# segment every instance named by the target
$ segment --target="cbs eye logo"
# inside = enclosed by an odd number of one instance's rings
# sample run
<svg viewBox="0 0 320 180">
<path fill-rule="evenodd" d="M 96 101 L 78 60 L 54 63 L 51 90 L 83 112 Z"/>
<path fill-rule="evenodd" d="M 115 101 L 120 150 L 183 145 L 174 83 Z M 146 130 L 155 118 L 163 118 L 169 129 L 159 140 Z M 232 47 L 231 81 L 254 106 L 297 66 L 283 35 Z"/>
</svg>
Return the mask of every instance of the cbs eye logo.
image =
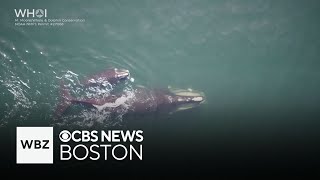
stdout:
<svg viewBox="0 0 320 180">
<path fill-rule="evenodd" d="M 64 130 L 60 132 L 59 137 L 62 142 L 66 142 L 70 141 L 71 137 L 71 133 L 69 131 L 65 130 Z"/>
</svg>

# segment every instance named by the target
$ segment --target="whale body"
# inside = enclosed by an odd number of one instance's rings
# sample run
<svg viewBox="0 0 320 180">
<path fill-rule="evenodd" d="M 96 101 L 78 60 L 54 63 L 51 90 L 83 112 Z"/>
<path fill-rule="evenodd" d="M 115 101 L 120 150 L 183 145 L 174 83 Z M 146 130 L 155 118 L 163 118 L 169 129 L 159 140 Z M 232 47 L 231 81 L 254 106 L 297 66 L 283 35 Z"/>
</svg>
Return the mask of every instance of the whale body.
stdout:
<svg viewBox="0 0 320 180">
<path fill-rule="evenodd" d="M 130 113 L 145 113 L 161 111 L 172 113 L 172 112 L 189 109 L 196 107 L 205 101 L 204 93 L 188 89 L 174 89 L 169 87 L 165 89 L 153 89 L 140 86 L 135 87 L 131 92 L 122 92 L 99 98 L 79 98 L 71 96 L 69 90 L 64 86 L 62 81 L 60 89 L 60 102 L 57 107 L 56 112 L 56 116 L 61 116 L 71 104 L 80 104 L 94 108 L 99 111 L 106 110 L 111 112 L 115 112 L 119 109 L 125 106 L 129 114 Z M 129 70 L 112 68 L 114 69 L 109 69 L 104 72 L 94 75 L 84 80 L 83 84 L 87 86 L 97 85 L 104 80 L 106 80 L 115 85 L 123 80 L 128 80 L 130 75 Z"/>
</svg>

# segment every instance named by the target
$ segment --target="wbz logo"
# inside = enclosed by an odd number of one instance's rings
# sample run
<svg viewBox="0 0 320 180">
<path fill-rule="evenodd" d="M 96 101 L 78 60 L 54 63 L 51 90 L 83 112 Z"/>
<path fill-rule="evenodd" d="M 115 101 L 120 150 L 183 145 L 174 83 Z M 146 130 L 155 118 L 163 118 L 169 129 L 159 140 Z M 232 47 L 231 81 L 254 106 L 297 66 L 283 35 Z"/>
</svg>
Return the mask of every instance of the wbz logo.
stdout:
<svg viewBox="0 0 320 180">
<path fill-rule="evenodd" d="M 21 140 L 21 142 L 23 149 L 33 149 L 31 148 L 38 149 L 50 149 L 48 145 L 49 141 L 49 140 L 24 140 L 26 141 Z"/>
<path fill-rule="evenodd" d="M 28 18 L 30 17 L 34 18 L 35 17 L 41 18 L 43 17 L 47 17 L 47 9 L 14 9 L 14 10 L 16 17 Z"/>
<path fill-rule="evenodd" d="M 17 164 L 53 164 L 53 127 L 17 127 L 16 136 L 16 147 L 17 157 L 16 155 Z"/>
</svg>

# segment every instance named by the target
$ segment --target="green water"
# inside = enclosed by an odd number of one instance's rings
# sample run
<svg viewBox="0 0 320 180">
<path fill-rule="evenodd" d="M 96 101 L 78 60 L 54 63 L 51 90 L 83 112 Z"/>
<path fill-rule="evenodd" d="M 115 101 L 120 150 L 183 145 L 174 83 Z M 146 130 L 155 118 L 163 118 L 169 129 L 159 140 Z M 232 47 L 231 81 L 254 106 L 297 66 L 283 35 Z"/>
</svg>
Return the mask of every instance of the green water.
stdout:
<svg viewBox="0 0 320 180">
<path fill-rule="evenodd" d="M 295 140 L 307 142 L 318 136 L 320 93 L 320 26 L 319 21 L 320 3 L 316 1 L 256 1 L 252 0 L 238 1 L 231 0 L 223 1 L 218 0 L 182 1 L 139 1 L 36 1 L 32 2 L 18 1 L 8 1 L 1 3 L 0 12 L 0 125 L 6 128 L 10 123 L 22 125 L 30 121 L 43 122 L 50 122 L 59 97 L 59 80 L 70 72 L 81 77 L 99 72 L 109 67 L 115 67 L 129 69 L 134 80 L 131 85 L 143 85 L 149 87 L 165 87 L 169 85 L 182 88 L 191 88 L 205 92 L 207 102 L 194 110 L 180 112 L 160 118 L 151 118 L 152 122 L 138 121 L 126 123 L 139 127 L 149 123 L 153 131 L 164 133 L 162 139 L 176 138 L 182 143 L 192 139 L 205 139 L 209 144 L 218 146 L 226 143 L 233 147 L 238 147 L 245 142 L 267 142 L 261 146 L 266 148 L 268 143 L 275 142 L 281 144 L 280 138 Z M 66 24 L 61 27 L 23 27 L 14 25 L 14 8 L 47 8 L 49 18 L 83 18 L 86 22 Z M 171 146 L 175 147 L 180 146 L 171 141 Z"/>
</svg>

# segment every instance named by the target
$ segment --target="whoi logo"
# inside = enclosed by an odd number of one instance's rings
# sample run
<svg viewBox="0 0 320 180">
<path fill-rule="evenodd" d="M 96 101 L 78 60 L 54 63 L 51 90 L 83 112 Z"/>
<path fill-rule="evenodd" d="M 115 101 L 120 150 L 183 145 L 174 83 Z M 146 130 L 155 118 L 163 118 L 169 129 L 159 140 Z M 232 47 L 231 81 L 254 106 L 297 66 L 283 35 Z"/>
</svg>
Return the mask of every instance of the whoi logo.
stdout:
<svg viewBox="0 0 320 180">
<path fill-rule="evenodd" d="M 47 9 L 14 9 L 15 14 L 17 18 L 27 18 L 31 17 L 33 18 L 35 17 L 40 18 L 45 17 L 46 19 L 47 15 Z"/>
<path fill-rule="evenodd" d="M 61 27 L 67 24 L 84 23 L 86 20 L 83 18 L 71 18 L 67 17 L 59 18 L 51 17 L 52 15 L 50 14 L 50 18 L 48 18 L 48 10 L 43 8 L 44 9 L 13 9 L 14 22 L 14 26 L 24 27 L 29 26 L 46 27 L 50 26 L 57 27 Z"/>
</svg>

